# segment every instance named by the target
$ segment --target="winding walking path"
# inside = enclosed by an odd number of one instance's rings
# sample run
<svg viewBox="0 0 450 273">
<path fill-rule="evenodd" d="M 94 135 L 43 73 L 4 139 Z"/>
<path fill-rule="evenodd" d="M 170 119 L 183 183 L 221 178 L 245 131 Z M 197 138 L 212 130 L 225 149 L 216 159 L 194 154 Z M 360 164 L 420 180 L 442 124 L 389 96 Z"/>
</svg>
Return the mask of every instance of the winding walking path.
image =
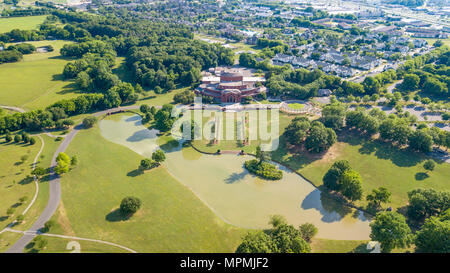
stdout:
<svg viewBox="0 0 450 273">
<path fill-rule="evenodd" d="M 121 245 L 106 241 L 94 239 L 78 237 L 74 236 L 61 235 L 57 234 L 43 233 L 16 230 L 9 228 L 5 228 L 2 232 L 6 231 L 10 232 L 26 234 L 34 234 L 34 236 L 39 235 L 68 239 L 77 240 L 81 240 L 99 243 L 117 247 L 128 251 L 133 253 L 137 253 L 137 251 Z"/>
<path fill-rule="evenodd" d="M 52 159 L 50 168 L 51 170 L 49 182 L 49 199 L 46 207 L 34 224 L 28 230 L 23 233 L 24 235 L 12 246 L 4 253 L 22 253 L 25 246 L 29 244 L 38 233 L 39 235 L 39 230 L 43 228 L 45 223 L 49 220 L 58 208 L 61 198 L 61 191 L 60 178 L 53 170 L 56 165 L 56 158 L 58 154 L 65 151 L 75 136 L 82 128 L 82 124 L 77 124 L 70 133 L 68 133 L 54 154 Z M 93 116 L 99 116 L 119 112 L 126 110 L 132 110 L 140 108 L 136 104 L 131 106 L 114 108 L 94 113 Z"/>
<path fill-rule="evenodd" d="M 25 210 L 22 213 L 23 215 L 27 213 L 27 212 L 32 206 L 36 200 L 39 192 L 39 188 L 38 179 L 36 175 L 33 176 L 33 177 L 36 189 L 34 196 L 32 200 Z M 34 160 L 32 170 L 35 170 L 37 162 L 38 159 L 44 148 L 45 144 L 45 143 L 41 136 L 38 135 L 37 137 L 39 138 L 42 144 L 40 149 Z"/>
</svg>

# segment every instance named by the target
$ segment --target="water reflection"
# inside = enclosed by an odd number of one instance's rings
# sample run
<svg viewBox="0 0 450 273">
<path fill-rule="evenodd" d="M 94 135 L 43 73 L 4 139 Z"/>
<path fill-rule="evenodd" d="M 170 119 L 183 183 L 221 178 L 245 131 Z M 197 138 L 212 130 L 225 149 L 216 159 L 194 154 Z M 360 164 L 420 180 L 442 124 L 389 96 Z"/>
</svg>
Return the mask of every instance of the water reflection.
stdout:
<svg viewBox="0 0 450 273">
<path fill-rule="evenodd" d="M 160 140 L 165 143 L 160 147 L 166 151 L 166 160 L 163 165 L 174 177 L 193 192 L 223 220 L 234 225 L 247 228 L 267 228 L 270 215 L 280 214 L 286 217 L 288 221 L 296 226 L 306 222 L 314 223 L 319 229 L 318 237 L 333 239 L 350 239 L 361 240 L 368 239 L 370 231 L 367 219 L 359 212 L 343 206 L 328 198 L 317 189 L 298 175 L 279 165 L 284 172 L 283 179 L 279 181 L 264 181 L 248 173 L 243 166 L 244 162 L 252 157 L 226 154 L 220 155 L 203 155 L 190 148 L 183 148 L 181 143 L 173 140 L 168 142 Z M 123 116 L 121 120 L 102 120 L 100 124 L 101 133 L 108 140 L 123 145 L 144 156 L 150 156 L 152 151 L 157 148 L 157 130 L 151 131 L 140 125 L 140 116 Z"/>
</svg>

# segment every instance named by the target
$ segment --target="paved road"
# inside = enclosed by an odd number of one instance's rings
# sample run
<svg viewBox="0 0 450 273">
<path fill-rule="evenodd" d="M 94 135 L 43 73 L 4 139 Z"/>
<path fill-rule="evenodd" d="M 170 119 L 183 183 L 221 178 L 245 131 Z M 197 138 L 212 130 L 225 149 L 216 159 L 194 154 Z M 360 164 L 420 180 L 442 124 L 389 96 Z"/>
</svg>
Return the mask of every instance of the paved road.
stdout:
<svg viewBox="0 0 450 273">
<path fill-rule="evenodd" d="M 39 230 L 43 228 L 45 223 L 49 220 L 58 208 L 61 198 L 61 193 L 60 178 L 57 174 L 53 172 L 53 169 L 56 165 L 56 158 L 58 154 L 65 151 L 73 139 L 80 130 L 82 130 L 82 125 L 78 124 L 70 133 L 68 133 L 54 154 L 50 166 L 51 170 L 49 182 L 49 199 L 46 207 L 40 216 L 29 230 L 25 231 L 23 236 L 12 246 L 4 253 L 22 253 L 25 246 L 29 244 L 38 233 L 39 235 Z M 138 109 L 139 106 L 134 105 L 125 107 L 115 108 L 98 112 L 92 115 L 97 116 L 101 116 L 110 113 L 118 112 L 124 110 L 129 110 Z"/>
</svg>

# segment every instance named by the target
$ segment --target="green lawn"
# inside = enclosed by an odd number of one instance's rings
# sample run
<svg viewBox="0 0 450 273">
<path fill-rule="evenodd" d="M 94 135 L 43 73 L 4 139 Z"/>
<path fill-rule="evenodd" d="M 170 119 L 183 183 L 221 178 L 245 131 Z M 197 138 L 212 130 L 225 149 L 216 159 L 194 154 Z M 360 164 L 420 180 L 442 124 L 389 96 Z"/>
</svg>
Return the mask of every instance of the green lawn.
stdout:
<svg viewBox="0 0 450 273">
<path fill-rule="evenodd" d="M 0 98 L 1 104 L 6 105 L 16 106 L 31 110 L 44 108 L 50 104 L 62 99 L 76 96 L 79 92 L 74 83 L 63 80 L 62 72 L 64 67 L 69 60 L 62 58 L 59 53 L 59 50 L 64 44 L 71 43 L 67 41 L 40 41 L 36 42 L 29 42 L 37 46 L 52 45 L 55 49 L 53 52 L 25 55 L 23 61 L 15 63 L 9 63 L 0 65 Z"/>
<path fill-rule="evenodd" d="M 25 222 L 15 227 L 16 229 L 23 230 L 30 228 L 32 224 L 36 221 L 47 204 L 49 196 L 48 176 L 44 176 L 39 182 L 39 191 L 38 196 L 33 206 L 29 210 L 26 215 Z M 53 138 L 43 134 L 41 136 L 45 143 L 43 151 L 41 153 L 37 162 L 37 166 L 45 168 L 49 167 L 54 153 L 60 144 L 61 142 L 57 141 Z M 40 141 L 37 141 L 36 144 L 40 145 Z M 32 197 L 30 195 L 30 200 Z M 34 188 L 34 182 L 33 185 Z"/>
<path fill-rule="evenodd" d="M 353 168 L 361 174 L 363 182 L 364 198 L 372 189 L 380 187 L 386 187 L 392 194 L 390 206 L 397 208 L 407 205 L 407 192 L 418 187 L 429 188 L 433 188 L 439 190 L 449 190 L 450 186 L 447 182 L 450 171 L 450 164 L 446 163 L 438 163 L 434 171 L 427 174 L 423 168 L 423 161 L 429 158 L 421 154 L 408 151 L 403 151 L 384 143 L 377 141 L 366 141 L 358 137 L 347 134 L 343 137 L 340 137 L 340 141 L 333 146 L 325 155 L 314 156 L 302 154 L 293 155 L 286 152 L 286 148 L 284 144 L 284 139 L 279 142 L 283 145 L 273 154 L 273 158 L 297 170 L 310 180 L 317 186 L 323 185 L 322 178 L 331 165 L 337 160 L 344 159 L 348 160 Z M 365 206 L 366 202 L 363 200 L 360 204 Z"/>
<path fill-rule="evenodd" d="M 70 245 L 67 245 L 71 242 L 75 242 L 79 243 L 80 249 L 80 253 L 131 253 L 121 248 L 100 243 L 87 241 L 83 240 L 78 240 L 61 238 L 48 236 L 42 236 L 48 243 L 46 247 L 42 250 L 38 251 L 40 253 L 70 253 L 74 251 L 74 247 L 67 249 Z M 36 251 L 33 247 L 32 242 L 24 252 L 34 253 Z"/>
<path fill-rule="evenodd" d="M 303 109 L 304 107 L 304 105 L 300 103 L 292 103 L 288 104 L 289 108 L 297 110 Z"/>
<path fill-rule="evenodd" d="M 194 146 L 202 151 L 211 152 L 216 152 L 218 149 L 223 150 L 244 150 L 245 152 L 249 152 L 254 153 L 257 146 L 263 143 L 269 143 L 269 141 L 262 141 L 260 138 L 258 133 L 258 140 L 250 140 L 250 145 L 243 145 L 242 141 L 237 139 L 237 127 L 236 122 L 234 122 L 233 133 L 235 140 L 222 140 L 215 144 L 210 141 L 206 139 L 200 140 L 196 140 L 193 142 Z M 284 114 L 280 112 L 279 117 L 279 132 L 281 133 L 288 126 L 290 122 L 295 116 L 291 115 Z M 250 128 L 250 123 L 245 123 L 245 133 L 248 137 L 250 130 L 259 131 L 259 116 L 257 116 L 258 123 L 255 128 Z M 227 125 L 226 127 L 227 114 L 220 113 L 218 114 L 222 114 L 223 119 L 222 126 L 223 133 L 223 137 L 225 137 L 227 133 Z M 267 124 L 269 128 L 268 131 L 269 133 L 271 129 L 270 118 L 270 113 L 268 113 L 268 119 Z M 203 123 L 205 124 L 209 119 L 204 118 Z M 257 113 L 257 111 L 250 111 L 254 113 Z M 214 115 L 212 115 L 212 120 L 214 120 Z"/>
<path fill-rule="evenodd" d="M 14 29 L 27 30 L 37 29 L 39 25 L 43 23 L 47 16 L 48 15 L 42 15 L 38 16 L 18 17 L 4 18 L 0 18 L 0 33 L 3 33 L 8 32 Z"/>
<path fill-rule="evenodd" d="M 111 143 L 103 139 L 97 127 L 86 131 L 80 132 L 71 144 L 67 151 L 68 155 L 78 155 L 79 165 L 73 170 L 62 177 L 62 203 L 55 217 L 59 224 L 52 233 L 62 233 L 84 237 L 104 240 L 120 244 L 142 252 L 233 252 L 239 243 L 244 230 L 236 228 L 224 223 L 197 198 L 192 192 L 170 176 L 163 166 L 141 175 L 136 175 L 135 171 L 142 157 L 123 146 Z M 122 198 L 132 195 L 139 197 L 143 202 L 142 208 L 132 217 L 127 220 L 122 218 L 117 211 Z M 92 153 L 93 149 L 99 152 Z"/>
<path fill-rule="evenodd" d="M 317 239 L 313 239 L 311 245 L 313 253 L 368 253 L 367 246 L 368 241 L 348 240 L 337 240 Z"/>
<path fill-rule="evenodd" d="M 5 143 L 3 137 L 0 138 L 0 149 L 1 153 L 0 162 L 0 195 L 3 198 L 0 198 L 0 229 L 4 228 L 24 210 L 33 197 L 35 192 L 35 187 L 32 178 L 26 178 L 31 172 L 31 165 L 41 146 L 41 142 L 37 139 L 36 143 L 33 145 L 26 144 Z M 11 207 L 15 208 L 14 214 L 8 218 L 7 215 L 7 209 Z M 21 204 L 18 199 L 26 195 L 28 199 L 25 203 Z M 21 159 L 22 155 L 27 158 L 23 161 Z"/>
<path fill-rule="evenodd" d="M 12 246 L 22 235 L 23 234 L 11 232 L 4 232 L 0 234 L 0 253 L 2 253 L 4 252 Z"/>
</svg>

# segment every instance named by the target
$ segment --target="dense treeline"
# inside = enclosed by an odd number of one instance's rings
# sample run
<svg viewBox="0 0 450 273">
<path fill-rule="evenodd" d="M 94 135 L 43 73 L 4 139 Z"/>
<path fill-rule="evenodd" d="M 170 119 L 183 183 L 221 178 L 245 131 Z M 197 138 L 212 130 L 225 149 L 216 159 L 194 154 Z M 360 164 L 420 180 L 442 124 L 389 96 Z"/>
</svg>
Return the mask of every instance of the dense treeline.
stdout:
<svg viewBox="0 0 450 273">
<path fill-rule="evenodd" d="M 290 96 L 301 99 L 306 99 L 310 97 L 317 96 L 317 91 L 320 89 L 335 89 L 339 87 L 341 81 L 338 77 L 327 75 L 318 69 L 311 71 L 304 69 L 297 69 L 295 70 L 287 70 L 278 74 L 272 74 L 268 79 L 266 85 L 268 88 L 270 94 L 275 96 L 280 95 Z"/>
<path fill-rule="evenodd" d="M 211 45 L 184 38 L 180 38 L 152 43 L 148 46 L 133 47 L 129 51 L 126 59 L 128 67 L 130 68 L 136 82 L 146 87 L 154 89 L 157 87 L 168 90 L 173 89 L 176 84 L 190 85 L 199 81 L 201 70 L 220 65 L 233 65 L 233 56 L 230 50 L 218 45 Z"/>
</svg>

